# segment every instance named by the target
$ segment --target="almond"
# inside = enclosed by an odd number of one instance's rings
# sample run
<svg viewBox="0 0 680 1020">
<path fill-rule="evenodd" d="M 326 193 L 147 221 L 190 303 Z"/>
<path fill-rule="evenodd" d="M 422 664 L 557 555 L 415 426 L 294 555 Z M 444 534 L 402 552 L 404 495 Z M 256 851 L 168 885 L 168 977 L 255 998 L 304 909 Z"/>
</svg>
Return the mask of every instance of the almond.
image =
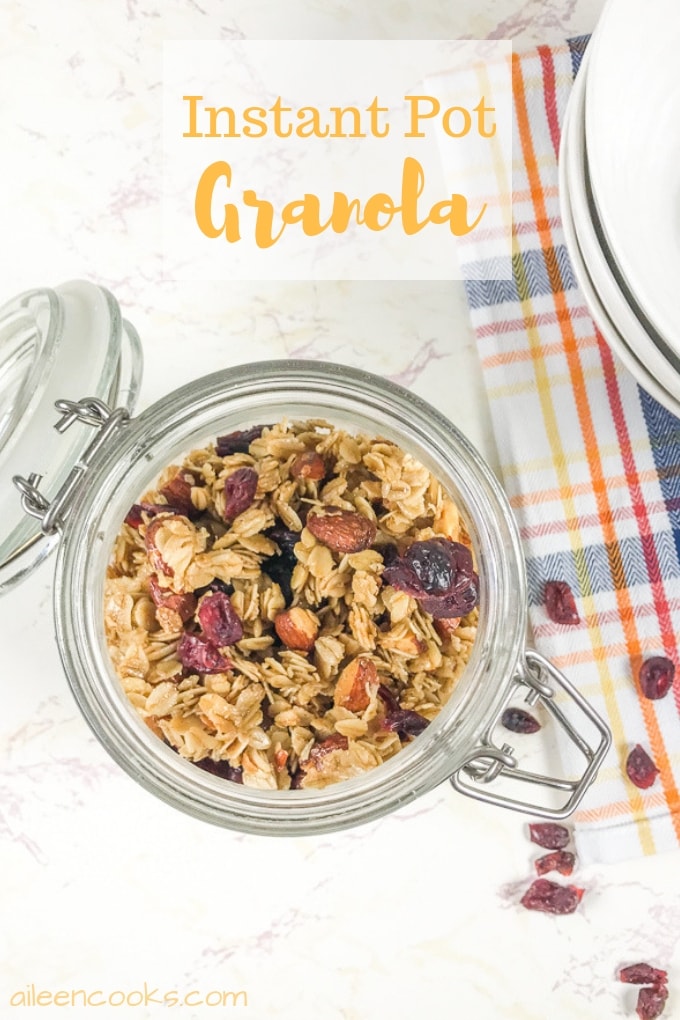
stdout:
<svg viewBox="0 0 680 1020">
<path fill-rule="evenodd" d="M 156 544 L 156 533 L 165 526 L 169 519 L 177 518 L 177 515 L 164 513 L 153 518 L 146 526 L 144 540 L 149 561 L 156 574 L 161 574 L 167 577 L 174 577 L 174 570 L 164 560 Z"/>
<path fill-rule="evenodd" d="M 314 646 L 319 630 L 319 624 L 313 613 L 300 607 L 294 607 L 277 615 L 274 621 L 274 626 L 279 637 L 289 650 L 310 651 Z"/>
<path fill-rule="evenodd" d="M 377 533 L 376 524 L 358 512 L 335 508 L 330 508 L 321 513 L 310 514 L 307 519 L 306 526 L 311 533 L 318 541 L 332 550 L 343 553 L 356 553 L 368 548 L 373 544 Z"/>
<path fill-rule="evenodd" d="M 454 503 L 448 499 L 444 499 L 435 516 L 433 524 L 433 529 L 436 534 L 443 535 L 453 540 L 457 540 L 460 529 L 460 519 L 458 511 Z"/>
<path fill-rule="evenodd" d="M 322 456 L 311 450 L 303 453 L 296 457 L 291 466 L 290 473 L 293 478 L 298 479 L 317 481 L 323 479 L 326 473 L 326 466 Z"/>
<path fill-rule="evenodd" d="M 158 737 L 162 740 L 165 740 L 165 735 L 158 722 L 157 719 L 152 716 L 148 716 L 143 719 L 148 728 Z"/>
<path fill-rule="evenodd" d="M 345 667 L 338 679 L 335 690 L 334 703 L 336 707 L 342 707 L 354 712 L 359 712 L 368 707 L 371 696 L 371 686 L 377 690 L 379 682 L 376 666 L 369 658 L 357 657 Z"/>
<path fill-rule="evenodd" d="M 149 578 L 149 589 L 151 597 L 157 609 L 156 616 L 163 627 L 163 616 L 159 615 L 163 609 L 172 614 L 166 617 L 168 622 L 177 618 L 173 627 L 164 626 L 164 629 L 178 629 L 182 623 L 188 621 L 194 614 L 197 604 L 196 599 L 193 593 L 186 593 L 178 594 L 160 586 L 157 576 L 152 574 Z"/>
<path fill-rule="evenodd" d="M 454 617 L 450 618 L 438 618 L 433 621 L 435 629 L 444 642 L 448 641 L 453 633 L 458 629 L 461 619 L 460 617 Z"/>
</svg>

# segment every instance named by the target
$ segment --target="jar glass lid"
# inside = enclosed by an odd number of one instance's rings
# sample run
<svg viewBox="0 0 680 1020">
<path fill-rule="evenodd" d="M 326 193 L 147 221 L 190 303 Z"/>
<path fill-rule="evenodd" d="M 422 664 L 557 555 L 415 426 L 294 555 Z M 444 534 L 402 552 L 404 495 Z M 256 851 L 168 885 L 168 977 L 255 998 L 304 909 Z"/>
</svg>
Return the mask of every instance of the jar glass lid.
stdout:
<svg viewBox="0 0 680 1020">
<path fill-rule="evenodd" d="M 123 398 L 130 411 L 135 401 L 141 377 L 141 348 L 135 330 L 123 320 L 116 300 L 104 289 L 86 281 L 73 281 L 51 289 L 26 291 L 0 308 L 0 522 L 0 592 L 20 580 L 46 556 L 58 539 L 58 534 L 44 535 L 39 518 L 27 516 L 12 478 L 36 476 L 43 496 L 48 503 L 60 489 L 93 437 L 91 426 L 78 422 L 62 435 L 54 429 L 59 416 L 54 404 L 58 401 L 78 401 L 85 396 L 116 404 Z"/>
</svg>

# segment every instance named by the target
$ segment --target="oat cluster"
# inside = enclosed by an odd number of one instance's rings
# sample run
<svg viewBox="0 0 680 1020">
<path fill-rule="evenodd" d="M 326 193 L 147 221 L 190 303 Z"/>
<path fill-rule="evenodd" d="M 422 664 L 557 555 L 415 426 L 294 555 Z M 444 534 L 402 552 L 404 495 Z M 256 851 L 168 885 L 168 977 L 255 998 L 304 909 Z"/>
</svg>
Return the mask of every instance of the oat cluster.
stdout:
<svg viewBox="0 0 680 1020">
<path fill-rule="evenodd" d="M 319 419 L 262 426 L 225 436 L 165 470 L 154 487 L 129 512 L 114 545 L 105 588 L 105 628 L 111 658 L 126 695 L 152 731 L 183 757 L 216 774 L 257 789 L 320 788 L 380 765 L 421 732 L 446 703 L 469 658 L 476 631 L 477 607 L 456 616 L 425 611 L 422 605 L 453 606 L 436 572 L 428 582 L 436 597 L 418 599 L 408 583 L 388 583 L 382 575 L 410 551 L 437 554 L 457 552 L 470 559 L 468 538 L 454 502 L 424 466 L 389 440 L 346 433 Z"/>
</svg>

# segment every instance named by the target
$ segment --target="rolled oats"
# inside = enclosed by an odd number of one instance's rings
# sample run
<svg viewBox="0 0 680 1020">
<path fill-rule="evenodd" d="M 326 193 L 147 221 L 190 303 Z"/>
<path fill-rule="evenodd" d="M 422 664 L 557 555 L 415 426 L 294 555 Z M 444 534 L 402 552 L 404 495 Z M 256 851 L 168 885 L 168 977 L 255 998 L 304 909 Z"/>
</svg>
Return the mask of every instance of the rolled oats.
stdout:
<svg viewBox="0 0 680 1020">
<path fill-rule="evenodd" d="M 426 727 L 447 701 L 470 656 L 477 629 L 478 608 L 470 608 L 471 576 L 446 574 L 446 550 L 459 549 L 458 563 L 470 562 L 468 538 L 455 503 L 425 467 L 390 441 L 361 434 L 353 436 L 321 420 L 265 425 L 219 438 L 216 443 L 191 452 L 180 467 L 169 467 L 129 513 L 114 544 L 105 591 L 105 627 L 112 663 L 129 700 L 152 731 L 183 757 L 216 774 L 258 789 L 321 788 L 379 766 Z M 465 585 L 466 611 L 442 617 L 439 606 L 456 605 L 456 585 Z M 218 633 L 233 643 L 220 647 L 211 643 Z"/>
</svg>

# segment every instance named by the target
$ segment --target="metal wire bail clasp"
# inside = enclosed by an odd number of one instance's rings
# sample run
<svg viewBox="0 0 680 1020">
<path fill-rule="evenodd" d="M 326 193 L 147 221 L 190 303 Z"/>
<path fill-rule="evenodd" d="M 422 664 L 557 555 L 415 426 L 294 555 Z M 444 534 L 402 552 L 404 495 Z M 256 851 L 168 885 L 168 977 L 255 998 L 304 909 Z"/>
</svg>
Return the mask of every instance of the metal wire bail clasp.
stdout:
<svg viewBox="0 0 680 1020">
<path fill-rule="evenodd" d="M 484 733 L 479 743 L 449 780 L 457 791 L 482 801 L 537 816 L 560 819 L 572 814 L 594 779 L 611 743 L 611 735 L 607 726 L 586 700 L 555 666 L 533 649 L 526 649 L 523 660 L 497 716 Z M 582 770 L 576 777 L 558 777 L 520 768 L 512 747 L 506 744 L 499 748 L 493 742 L 493 732 L 504 707 L 519 693 L 529 705 L 541 704 L 558 728 L 567 738 L 583 761 Z M 559 806 L 549 806 L 488 790 L 488 783 L 501 778 L 560 792 L 567 797 Z M 556 691 L 561 695 L 562 707 L 556 703 Z"/>
<path fill-rule="evenodd" d="M 130 415 L 126 408 L 120 407 L 113 410 L 100 399 L 92 397 L 78 401 L 58 400 L 54 405 L 61 415 L 54 427 L 60 433 L 64 433 L 77 421 L 99 429 L 97 434 L 85 449 L 53 499 L 49 501 L 39 489 L 42 476 L 32 472 L 28 477 L 14 476 L 13 483 L 21 494 L 21 506 L 28 515 L 40 520 L 42 533 L 49 536 L 62 528 L 73 501 L 90 465 L 112 434 L 129 421 Z"/>
</svg>

